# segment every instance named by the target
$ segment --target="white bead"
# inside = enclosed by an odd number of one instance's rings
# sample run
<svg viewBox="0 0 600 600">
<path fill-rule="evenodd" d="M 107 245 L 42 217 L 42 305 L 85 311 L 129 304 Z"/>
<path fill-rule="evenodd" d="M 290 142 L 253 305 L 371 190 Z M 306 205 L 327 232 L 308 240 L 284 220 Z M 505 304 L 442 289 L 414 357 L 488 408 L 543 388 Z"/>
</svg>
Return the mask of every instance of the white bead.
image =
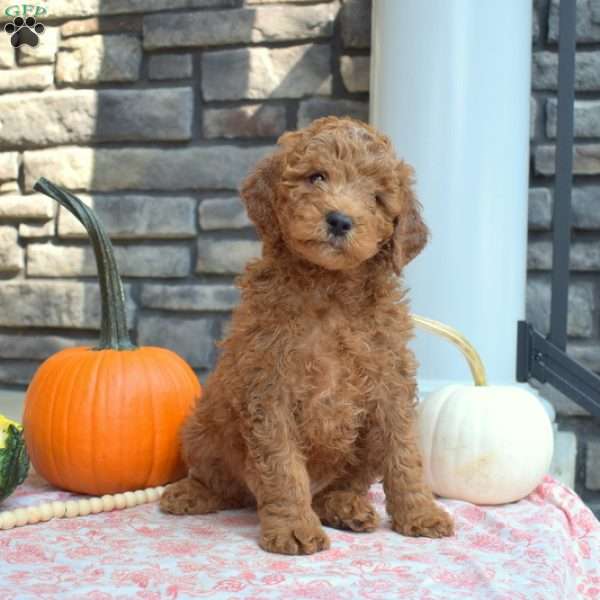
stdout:
<svg viewBox="0 0 600 600">
<path fill-rule="evenodd" d="M 134 494 L 136 498 L 136 503 L 139 504 L 143 504 L 147 502 L 148 500 L 147 496 L 144 490 L 135 490 Z"/>
<path fill-rule="evenodd" d="M 148 488 L 145 490 L 148 501 L 149 502 L 154 502 L 158 500 L 159 496 L 157 491 L 156 488 Z"/>
<path fill-rule="evenodd" d="M 106 495 L 102 496 L 101 500 L 102 502 L 103 509 L 105 512 L 109 512 L 115 509 L 115 498 L 111 495 Z"/>
<path fill-rule="evenodd" d="M 13 511 L 6 511 L 0 514 L 0 529 L 6 530 L 14 528 L 16 525 L 16 517 Z"/>
<path fill-rule="evenodd" d="M 91 510 L 91 505 L 89 500 L 87 499 L 82 499 L 78 500 L 78 511 L 80 516 L 86 516 L 90 514 Z"/>
<path fill-rule="evenodd" d="M 66 510 L 66 506 L 64 502 L 60 501 L 53 501 L 51 504 L 54 516 L 54 517 L 59 518 L 61 518 L 65 516 Z"/>
<path fill-rule="evenodd" d="M 137 502 L 136 495 L 132 492 L 129 491 L 124 493 L 125 498 L 126 502 L 126 506 L 129 508 L 136 506 Z"/>
<path fill-rule="evenodd" d="M 89 500 L 91 508 L 91 512 L 95 514 L 99 513 L 103 511 L 103 503 L 101 499 L 97 497 L 94 497 Z"/>
<path fill-rule="evenodd" d="M 65 503 L 66 507 L 65 514 L 66 517 L 75 517 L 79 515 L 79 506 L 77 501 L 73 500 L 70 500 Z"/>
<path fill-rule="evenodd" d="M 17 508 L 14 512 L 16 520 L 16 526 L 22 526 L 27 524 L 28 520 L 28 515 L 26 509 L 22 508 Z"/>
<path fill-rule="evenodd" d="M 53 513 L 53 509 L 51 504 L 46 502 L 47 503 L 43 503 L 39 506 L 40 518 L 41 521 L 47 521 L 53 518 L 54 514 Z"/>
<path fill-rule="evenodd" d="M 162 496 L 165 490 L 165 486 L 158 486 L 156 489 L 160 497 Z"/>
<path fill-rule="evenodd" d="M 28 521 L 29 524 L 33 524 L 37 523 L 40 519 L 40 514 L 38 508 L 34 506 L 27 507 L 27 511 Z"/>
<path fill-rule="evenodd" d="M 115 507 L 118 509 L 122 509 L 126 507 L 127 505 L 126 498 L 125 500 L 125 495 L 121 493 L 117 493 L 119 494 L 114 495 Z"/>
</svg>

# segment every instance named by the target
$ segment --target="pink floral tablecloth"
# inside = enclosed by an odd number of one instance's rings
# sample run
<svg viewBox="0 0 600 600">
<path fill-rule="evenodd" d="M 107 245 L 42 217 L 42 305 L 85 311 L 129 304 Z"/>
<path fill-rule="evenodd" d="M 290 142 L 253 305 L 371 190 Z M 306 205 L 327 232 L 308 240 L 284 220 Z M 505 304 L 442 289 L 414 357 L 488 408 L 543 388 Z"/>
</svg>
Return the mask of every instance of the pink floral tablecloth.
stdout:
<svg viewBox="0 0 600 600">
<path fill-rule="evenodd" d="M 481 507 L 458 501 L 441 501 L 456 519 L 456 537 L 439 540 L 409 539 L 392 532 L 387 524 L 373 534 L 355 534 L 330 529 L 332 549 L 312 556 L 288 557 L 265 553 L 257 547 L 258 523 L 255 511 L 234 511 L 202 516 L 178 517 L 161 514 L 155 504 L 85 517 L 58 520 L 0 532 L 0 600 L 56 599 L 103 600 L 134 598 L 146 600 L 201 598 L 261 600 L 281 599 L 348 600 L 354 599 L 485 600 L 576 600 L 580 598 L 600 600 L 600 524 L 574 493 L 548 476 L 532 494 L 520 502 L 499 507 Z M 72 495 L 54 490 L 34 475 L 0 507 L 0 511 L 68 497 Z M 382 488 L 375 485 L 370 493 L 382 516 L 385 512 Z"/>
</svg>

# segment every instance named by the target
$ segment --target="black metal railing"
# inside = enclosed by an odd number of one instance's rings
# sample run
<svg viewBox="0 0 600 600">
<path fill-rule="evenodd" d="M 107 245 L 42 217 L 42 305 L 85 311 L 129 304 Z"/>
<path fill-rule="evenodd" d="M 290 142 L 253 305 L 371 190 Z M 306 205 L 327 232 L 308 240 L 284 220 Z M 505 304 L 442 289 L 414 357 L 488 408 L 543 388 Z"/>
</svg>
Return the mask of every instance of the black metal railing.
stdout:
<svg viewBox="0 0 600 600">
<path fill-rule="evenodd" d="M 571 235 L 571 212 L 575 79 L 576 33 L 576 0 L 561 0 L 559 10 L 558 120 L 555 160 L 555 177 L 552 227 L 553 245 L 550 328 L 548 336 L 544 337 L 525 321 L 518 322 L 517 380 L 523 382 L 532 378 L 544 383 L 548 383 L 560 391 L 594 415 L 600 416 L 600 377 L 573 360 L 566 352 L 567 337 L 570 243 Z"/>
</svg>

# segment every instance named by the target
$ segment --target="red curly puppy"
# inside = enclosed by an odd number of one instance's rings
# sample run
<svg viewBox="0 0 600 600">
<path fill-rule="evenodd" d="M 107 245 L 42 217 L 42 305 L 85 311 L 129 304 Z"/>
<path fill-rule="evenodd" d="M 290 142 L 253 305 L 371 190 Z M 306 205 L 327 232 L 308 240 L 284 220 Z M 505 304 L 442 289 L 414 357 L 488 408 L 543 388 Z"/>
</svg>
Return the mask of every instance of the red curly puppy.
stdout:
<svg viewBox="0 0 600 600">
<path fill-rule="evenodd" d="M 428 232 L 420 216 L 420 206 L 412 193 L 412 169 L 396 158 L 389 140 L 364 123 L 348 118 L 319 118 L 305 129 L 281 136 L 278 150 L 260 163 L 242 186 L 242 198 L 263 242 L 263 258 L 250 264 L 239 281 L 243 300 L 233 316 L 230 334 L 221 344 L 222 354 L 205 387 L 205 395 L 183 430 L 183 453 L 189 468 L 189 477 L 168 487 L 160 502 L 162 510 L 177 514 L 199 514 L 256 504 L 261 522 L 260 546 L 267 551 L 289 554 L 309 554 L 329 547 L 329 538 L 320 524 L 357 531 L 373 531 L 379 519 L 367 496 L 370 485 L 382 478 L 393 529 L 403 535 L 439 537 L 453 534 L 452 519 L 436 502 L 423 481 L 421 457 L 415 440 L 415 361 L 407 346 L 412 327 L 406 300 L 395 276 L 425 245 Z"/>
</svg>

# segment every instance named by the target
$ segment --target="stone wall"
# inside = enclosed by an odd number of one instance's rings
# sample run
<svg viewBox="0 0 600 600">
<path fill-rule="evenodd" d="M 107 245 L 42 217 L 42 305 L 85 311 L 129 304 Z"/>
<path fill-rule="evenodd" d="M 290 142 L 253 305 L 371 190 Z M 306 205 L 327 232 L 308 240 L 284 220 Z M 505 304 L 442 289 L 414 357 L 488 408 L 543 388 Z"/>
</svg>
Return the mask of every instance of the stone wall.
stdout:
<svg viewBox="0 0 600 600">
<path fill-rule="evenodd" d="M 127 289 L 129 317 L 135 339 L 142 344 L 159 344 L 177 349 L 203 377 L 215 359 L 214 339 L 219 338 L 238 297 L 232 279 L 260 249 L 235 190 L 250 166 L 273 146 L 279 134 L 327 114 L 346 114 L 367 118 L 370 30 L 369 0 L 152 0 L 142 3 L 132 0 L 56 0 L 47 4 L 46 30 L 39 48 L 22 47 L 16 52 L 0 39 L 0 386 L 25 386 L 41 360 L 61 348 L 94 341 L 100 320 L 93 258 L 81 227 L 51 201 L 32 193 L 32 184 L 41 174 L 77 192 L 94 206 L 111 235 Z M 570 353 L 600 373 L 600 4 L 599 0 L 578 0 L 578 32 L 574 225 L 569 323 Z M 556 134 L 557 0 L 535 0 L 534 11 L 528 317 L 541 332 L 548 327 L 550 246 L 554 140 Z M 600 511 L 600 425 L 559 395 L 550 393 L 559 412 L 560 450 L 567 463 L 576 454 L 576 489 Z"/>
<path fill-rule="evenodd" d="M 36 178 L 43 175 L 77 193 L 92 204 L 112 237 L 127 291 L 130 322 L 134 338 L 143 345 L 158 344 L 176 349 L 203 376 L 213 363 L 217 340 L 238 297 L 232 279 L 261 250 L 236 192 L 241 179 L 284 130 L 297 128 L 325 114 L 351 114 L 366 120 L 368 112 L 369 11 L 366 2 L 241 0 L 205 0 L 93 1 L 59 0 L 47 3 L 48 15 L 39 19 L 47 27 L 37 48 L 12 49 L 7 36 L 0 38 L 0 386 L 25 386 L 41 360 L 61 348 L 95 341 L 100 314 L 93 256 L 83 229 L 65 210 L 58 210 L 53 201 L 31 192 Z"/>
<path fill-rule="evenodd" d="M 569 291 L 568 352 L 584 365 L 600 374 L 600 0 L 577 0 L 577 33 L 573 221 L 573 231 L 570 260 L 571 268 L 571 283 Z M 557 118 L 558 0 L 534 0 L 534 13 L 532 80 L 531 161 L 529 207 L 528 297 L 527 316 L 539 331 L 547 333 L 549 321 L 550 273 L 552 256 L 551 233 L 554 163 Z M 585 411 L 552 390 L 543 388 L 557 409 L 558 426 L 563 433 L 560 437 L 558 451 L 563 453 L 565 461 L 575 461 L 566 469 L 574 475 L 576 489 L 596 512 L 600 515 L 600 420 L 590 418 Z"/>
</svg>

